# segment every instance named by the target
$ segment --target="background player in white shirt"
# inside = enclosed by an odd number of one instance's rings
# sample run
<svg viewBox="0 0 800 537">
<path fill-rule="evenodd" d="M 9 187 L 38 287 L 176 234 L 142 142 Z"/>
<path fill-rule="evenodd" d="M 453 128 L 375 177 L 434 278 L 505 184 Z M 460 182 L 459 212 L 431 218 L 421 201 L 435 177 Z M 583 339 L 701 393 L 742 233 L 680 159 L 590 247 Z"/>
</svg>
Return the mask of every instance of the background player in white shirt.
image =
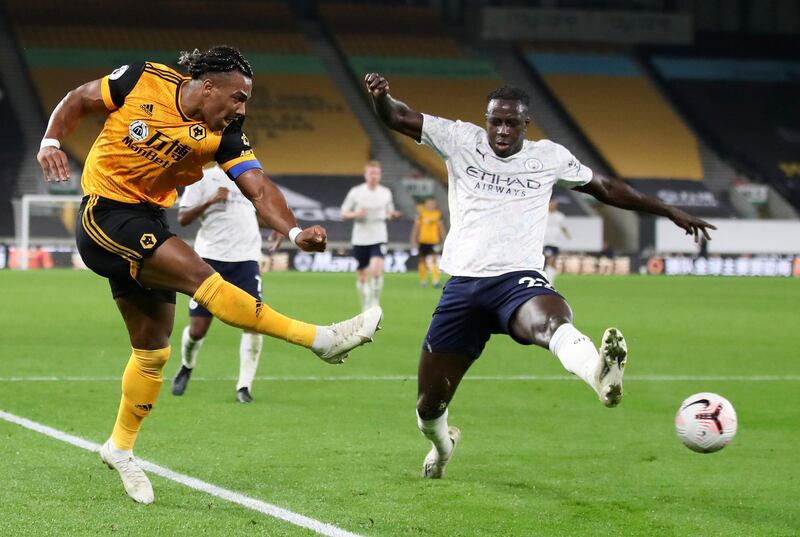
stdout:
<svg viewBox="0 0 800 537">
<path fill-rule="evenodd" d="M 603 335 L 599 351 L 572 323 L 572 310 L 543 275 L 543 242 L 548 205 L 554 184 L 579 189 L 610 205 L 667 217 L 697 240 L 715 226 L 638 192 L 621 180 L 600 176 L 581 164 L 565 147 L 548 140 L 528 141 L 523 137 L 530 121 L 527 95 L 517 88 L 503 87 L 489 94 L 485 129 L 475 125 L 421 114 L 389 96 L 389 84 L 380 74 L 370 73 L 364 79 L 379 118 L 390 128 L 430 147 L 447 161 L 451 229 L 445 241 L 441 266 L 451 277 L 436 308 L 424 342 L 419 365 L 417 410 L 419 430 L 434 444 L 423 463 L 423 477 L 440 479 L 460 438 L 460 430 L 447 424 L 448 406 L 464 374 L 481 353 L 492 332 L 508 334 L 519 343 L 550 348 L 566 369 L 589 383 L 605 406 L 617 406 L 622 396 L 622 377 L 627 358 L 626 342 L 618 329 L 609 327 Z"/>
<path fill-rule="evenodd" d="M 381 164 L 373 159 L 365 164 L 364 175 L 365 182 L 350 189 L 341 207 L 341 214 L 344 219 L 354 221 L 352 236 L 353 254 L 357 261 L 357 289 L 362 311 L 380 304 L 380 298 L 383 286 L 384 257 L 388 240 L 387 220 L 399 217 L 401 213 L 395 210 L 391 190 L 381 184 Z"/>
<path fill-rule="evenodd" d="M 186 187 L 179 204 L 178 221 L 183 226 L 190 224 L 199 218 L 201 223 L 194 245 L 195 251 L 227 281 L 246 291 L 257 299 L 261 300 L 262 283 L 260 273 L 262 239 L 254 206 L 236 189 L 230 189 L 231 181 L 223 170 L 216 166 L 205 170 L 201 180 Z M 213 319 L 212 313 L 191 299 L 189 305 L 190 324 L 184 328 L 182 335 L 181 354 L 182 365 L 172 382 L 172 393 L 179 396 L 184 393 L 196 363 L 197 356 Z M 243 330 L 240 343 L 240 368 L 236 391 L 236 397 L 239 402 L 248 403 L 253 401 L 251 391 L 261 352 L 263 338 L 261 334 Z"/>
<path fill-rule="evenodd" d="M 556 268 L 555 262 L 565 239 L 571 239 L 569 231 L 565 224 L 566 217 L 562 212 L 558 211 L 558 201 L 554 198 L 549 201 L 549 210 L 544 239 L 545 272 L 551 284 L 555 282 L 558 272 Z"/>
</svg>

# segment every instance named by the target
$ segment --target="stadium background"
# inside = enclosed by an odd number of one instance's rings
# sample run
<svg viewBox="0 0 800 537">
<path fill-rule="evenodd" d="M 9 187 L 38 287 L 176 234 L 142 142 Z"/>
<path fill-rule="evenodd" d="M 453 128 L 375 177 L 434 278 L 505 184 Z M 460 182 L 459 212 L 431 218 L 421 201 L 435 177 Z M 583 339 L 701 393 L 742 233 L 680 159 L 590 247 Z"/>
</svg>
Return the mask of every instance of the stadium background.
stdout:
<svg viewBox="0 0 800 537">
<path fill-rule="evenodd" d="M 372 113 L 361 84 L 364 72 L 379 71 L 389 78 L 394 94 L 420 111 L 482 124 L 486 93 L 505 82 L 524 88 L 532 97 L 530 139 L 548 137 L 568 147 L 595 171 L 621 177 L 642 191 L 706 218 L 741 220 L 733 233 L 726 225 L 702 254 L 712 262 L 689 265 L 685 257 L 697 257 L 696 247 L 653 218 L 595 205 L 590 197 L 562 189 L 555 192 L 575 238 L 562 249 L 574 258 L 563 268 L 571 272 L 657 271 L 662 265 L 680 273 L 796 275 L 800 269 L 792 257 L 800 251 L 800 180 L 800 125 L 797 3 L 789 1 L 590 1 L 492 2 L 466 1 L 412 2 L 264 2 L 251 0 L 118 3 L 8 0 L 3 2 L 0 119 L 4 126 L 0 148 L 0 266 L 25 265 L 18 248 L 23 226 L 22 195 L 78 194 L 81 164 L 102 123 L 101 117 L 86 121 L 64 145 L 71 158 L 74 179 L 67 185 L 45 185 L 34 156 L 49 112 L 67 91 L 124 63 L 148 58 L 175 66 L 178 51 L 222 43 L 237 44 L 251 61 L 256 75 L 253 100 L 249 103 L 247 132 L 268 173 L 281 185 L 302 222 L 324 223 L 330 233 L 333 255 L 347 255 L 348 229 L 336 211 L 348 188 L 357 182 L 364 162 L 375 157 L 384 164 L 384 177 L 405 217 L 390 224 L 391 248 L 406 254 L 416 198 L 432 195 L 446 208 L 446 177 L 442 162 L 430 151 L 404 137 L 388 132 Z M 70 263 L 75 205 L 33 202 L 29 219 L 33 265 L 50 250 L 54 265 Z M 590 259 L 601 251 L 626 257 L 615 265 Z M 197 227 L 178 227 L 171 211 L 174 230 L 191 242 Z M 350 267 L 346 261 L 331 265 L 324 258 L 311 266 Z M 266 266 L 296 266 L 284 256 Z M 762 255 L 752 262 L 740 256 Z"/>
<path fill-rule="evenodd" d="M 0 0 L 0 268 L 53 266 L 55 270 L 0 270 L 0 409 L 99 443 L 106 439 L 119 398 L 119 377 L 130 347 L 104 280 L 84 271 L 71 270 L 75 204 L 38 201 L 35 196 L 76 196 L 81 165 L 102 119 L 87 121 L 66 144 L 74 177 L 68 185 L 46 185 L 35 157 L 49 113 L 66 91 L 132 60 L 151 59 L 174 65 L 179 50 L 225 43 L 241 47 L 257 75 L 246 129 L 257 153 L 303 222 L 324 223 L 332 237 L 330 253 L 311 257 L 289 248 L 265 259 L 267 300 L 279 310 L 319 323 L 352 315 L 357 307 L 352 274 L 302 274 L 295 271 L 348 272 L 354 267 L 348 251 L 349 227 L 338 219 L 338 207 L 367 159 L 378 158 L 405 218 L 393 223 L 385 294 L 386 330 L 341 368 L 327 368 L 301 349 L 268 341 L 255 387 L 256 405 L 237 405 L 232 397 L 239 332 L 217 322 L 208 337 L 194 384 L 182 399 L 163 393 L 136 449 L 139 457 L 362 535 L 467 537 L 507 535 L 800 536 L 800 496 L 798 315 L 800 263 L 800 4 L 792 0 L 567 0 L 513 1 L 441 0 L 398 2 L 196 0 L 122 2 L 35 0 Z M 419 288 L 414 274 L 394 274 L 416 267 L 407 240 L 417 197 L 433 195 L 446 207 L 446 183 L 434 154 L 384 130 L 371 111 L 360 80 L 371 69 L 387 75 L 395 95 L 418 110 L 482 124 L 486 93 L 506 81 L 532 95 L 530 138 L 548 137 L 568 147 L 587 165 L 717 223 L 719 230 L 703 252 L 669 222 L 600 206 L 576 192 L 556 191 L 576 241 L 564 248 L 558 287 L 575 309 L 577 326 L 596 339 L 610 322 L 624 329 L 633 353 L 622 407 L 608 412 L 546 352 L 494 337 L 463 383 L 451 409 L 452 422 L 464 430 L 464 442 L 441 483 L 421 482 L 418 467 L 427 448 L 414 423 L 416 357 L 439 291 Z M 156 504 L 144 509 L 127 501 L 117 479 L 91 454 L 0 419 L 0 535 L 310 535 L 307 531 L 155 476 Z M 671 417 L 686 395 L 705 390 L 720 392 L 737 406 L 741 429 L 731 445 L 712 457 L 689 453 L 675 438 Z M 29 200 L 29 256 L 21 255 L 24 199 Z M 186 296 L 178 298 L 176 334 L 186 322 Z M 191 242 L 196 228 L 178 226 L 171 208 L 172 229 Z M 180 365 L 173 355 L 166 377 Z"/>
</svg>

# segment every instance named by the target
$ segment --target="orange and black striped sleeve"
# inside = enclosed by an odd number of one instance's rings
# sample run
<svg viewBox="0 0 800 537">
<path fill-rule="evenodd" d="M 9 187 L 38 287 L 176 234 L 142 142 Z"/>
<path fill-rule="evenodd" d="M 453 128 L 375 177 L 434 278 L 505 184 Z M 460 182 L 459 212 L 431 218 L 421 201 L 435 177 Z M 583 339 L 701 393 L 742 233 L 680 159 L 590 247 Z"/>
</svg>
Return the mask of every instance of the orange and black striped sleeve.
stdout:
<svg viewBox="0 0 800 537">
<path fill-rule="evenodd" d="M 226 173 L 230 179 L 235 180 L 242 174 L 251 169 L 263 169 L 262 165 L 255 156 L 251 146 L 247 137 L 242 130 L 241 122 L 234 122 L 227 127 L 223 133 L 218 149 L 215 155 L 215 160 Z"/>
<path fill-rule="evenodd" d="M 112 111 L 121 107 L 124 103 L 126 96 L 133 90 L 140 78 L 145 67 L 145 63 L 135 63 L 121 66 L 108 75 L 101 79 L 101 92 L 103 100 L 108 110 Z"/>
</svg>

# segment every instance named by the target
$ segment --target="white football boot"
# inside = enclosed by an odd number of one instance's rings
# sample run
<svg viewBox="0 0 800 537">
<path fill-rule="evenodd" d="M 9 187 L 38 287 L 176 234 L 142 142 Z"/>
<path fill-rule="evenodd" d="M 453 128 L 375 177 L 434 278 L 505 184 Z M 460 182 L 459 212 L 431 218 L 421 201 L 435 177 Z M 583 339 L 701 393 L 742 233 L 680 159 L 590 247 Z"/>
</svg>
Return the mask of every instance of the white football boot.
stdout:
<svg viewBox="0 0 800 537">
<path fill-rule="evenodd" d="M 114 454 L 111 448 L 111 441 L 110 439 L 101 447 L 100 454 L 101 460 L 111 469 L 117 470 L 123 483 L 126 492 L 134 501 L 145 504 L 151 504 L 154 500 L 154 493 L 149 479 L 139 466 L 135 459 L 132 455 L 128 456 L 118 456 Z"/>
<path fill-rule="evenodd" d="M 627 346 L 624 337 L 618 328 L 607 328 L 603 335 L 599 349 L 599 353 L 601 361 L 597 379 L 597 389 L 600 400 L 606 407 L 616 407 L 622 399 L 623 391 L 623 384 L 622 380 L 627 359 Z"/>
<path fill-rule="evenodd" d="M 438 450 L 434 447 L 430 450 L 423 463 L 422 472 L 422 477 L 430 479 L 442 479 L 444 472 L 446 466 L 452 458 L 452 456 L 460 441 L 461 433 L 457 427 L 451 426 L 448 429 L 448 435 L 452 442 L 452 448 L 446 458 L 440 458 Z"/>
<path fill-rule="evenodd" d="M 324 328 L 328 333 L 329 342 L 325 348 L 313 351 L 324 361 L 333 364 L 340 364 L 347 358 L 350 351 L 359 346 L 371 342 L 376 331 L 380 329 L 379 324 L 382 318 L 382 308 L 375 306 L 350 319 L 330 325 Z"/>
</svg>

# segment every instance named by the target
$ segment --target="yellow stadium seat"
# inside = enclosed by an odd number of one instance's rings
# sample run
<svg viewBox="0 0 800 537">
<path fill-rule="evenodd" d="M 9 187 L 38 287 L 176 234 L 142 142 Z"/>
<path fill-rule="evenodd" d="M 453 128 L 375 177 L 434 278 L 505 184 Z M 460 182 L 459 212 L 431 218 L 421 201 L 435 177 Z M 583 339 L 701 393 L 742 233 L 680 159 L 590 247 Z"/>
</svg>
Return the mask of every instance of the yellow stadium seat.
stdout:
<svg viewBox="0 0 800 537">
<path fill-rule="evenodd" d="M 703 173 L 696 139 L 693 134 L 676 115 L 649 81 L 643 77 L 630 77 L 591 75 L 544 75 L 546 82 L 596 147 L 621 177 L 630 178 L 668 178 L 702 180 Z"/>
<path fill-rule="evenodd" d="M 246 129 L 258 156 L 268 173 L 275 174 L 288 174 L 357 175 L 363 172 L 363 164 L 369 157 L 369 140 L 331 79 L 325 75 L 279 74 L 256 73 L 253 101 L 249 105 Z"/>
</svg>

